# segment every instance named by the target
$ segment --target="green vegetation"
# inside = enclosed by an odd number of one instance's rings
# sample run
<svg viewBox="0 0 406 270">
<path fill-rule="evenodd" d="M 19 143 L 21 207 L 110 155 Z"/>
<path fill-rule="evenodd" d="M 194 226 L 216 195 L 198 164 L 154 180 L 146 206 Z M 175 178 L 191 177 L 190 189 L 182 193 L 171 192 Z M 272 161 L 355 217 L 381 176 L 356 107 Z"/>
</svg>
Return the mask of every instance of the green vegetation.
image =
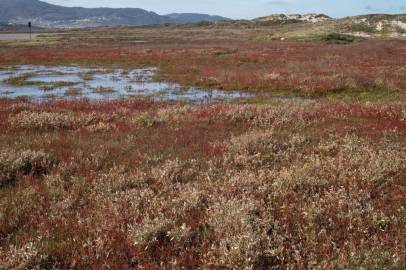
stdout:
<svg viewBox="0 0 406 270">
<path fill-rule="evenodd" d="M 335 33 L 330 33 L 332 34 L 328 34 L 324 39 L 327 43 L 332 44 L 348 44 L 353 42 L 357 39 L 355 37 L 351 35 Z"/>
<path fill-rule="evenodd" d="M 3 81 L 6 83 L 13 86 L 21 86 L 36 85 L 41 84 L 41 82 L 35 81 L 28 81 L 28 80 L 37 74 L 31 72 L 29 73 L 24 73 L 20 75 L 16 76 L 12 76 L 8 78 L 5 80 Z"/>
<path fill-rule="evenodd" d="M 72 86 L 73 86 L 79 83 L 75 82 L 65 81 L 58 81 L 49 83 L 47 82 L 32 80 L 28 80 L 31 78 L 35 76 L 36 74 L 32 72 L 28 73 L 24 73 L 18 76 L 12 76 L 6 79 L 4 82 L 10 85 L 18 87 L 25 86 L 36 86 L 38 87 L 44 91 L 49 91 L 53 90 L 57 88 L 62 88 Z"/>
<path fill-rule="evenodd" d="M 39 87 L 44 91 L 51 91 L 58 88 L 63 88 L 73 86 L 78 84 L 77 82 L 63 81 L 55 81 L 57 82 L 48 83 L 42 82 L 42 85 Z"/>
<path fill-rule="evenodd" d="M 82 89 L 78 88 L 71 88 L 67 90 L 66 90 L 64 94 L 66 96 L 77 96 L 82 94 Z"/>
<path fill-rule="evenodd" d="M 328 98 L 327 99 L 339 101 L 352 102 L 360 102 L 364 103 L 365 102 L 384 103 L 401 102 L 406 103 L 406 92 L 400 89 L 396 90 L 392 90 L 384 87 L 373 87 L 366 90 L 359 90 L 349 89 L 337 91 L 324 96 Z"/>
<path fill-rule="evenodd" d="M 102 94 L 110 94 L 115 92 L 115 90 L 111 87 L 105 87 L 99 86 L 101 87 L 98 87 L 94 89 L 93 88 L 93 93 Z"/>
<path fill-rule="evenodd" d="M 80 74 L 80 76 L 83 80 L 87 81 L 92 80 L 95 74 L 95 72 L 93 71 L 88 71 L 90 72 L 85 72 Z"/>
</svg>

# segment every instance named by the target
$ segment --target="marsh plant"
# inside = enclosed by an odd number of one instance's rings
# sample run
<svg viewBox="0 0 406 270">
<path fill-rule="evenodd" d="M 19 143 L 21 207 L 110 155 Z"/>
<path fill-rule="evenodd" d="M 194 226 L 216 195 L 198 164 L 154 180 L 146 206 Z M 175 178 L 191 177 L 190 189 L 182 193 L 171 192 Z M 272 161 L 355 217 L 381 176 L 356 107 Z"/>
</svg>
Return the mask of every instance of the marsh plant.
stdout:
<svg viewBox="0 0 406 270">
<path fill-rule="evenodd" d="M 405 143 L 406 125 L 404 104 L 353 104 L 311 101 L 279 102 L 272 105 L 247 105 L 218 103 L 213 105 L 188 106 L 134 99 L 108 102 L 64 101 L 42 104 L 3 100 L 0 112 L 2 133 L 0 160 L 1 191 L 0 208 L 0 266 L 5 269 L 178 269 L 404 269 L 406 260 L 406 200 L 406 147 Z"/>
</svg>

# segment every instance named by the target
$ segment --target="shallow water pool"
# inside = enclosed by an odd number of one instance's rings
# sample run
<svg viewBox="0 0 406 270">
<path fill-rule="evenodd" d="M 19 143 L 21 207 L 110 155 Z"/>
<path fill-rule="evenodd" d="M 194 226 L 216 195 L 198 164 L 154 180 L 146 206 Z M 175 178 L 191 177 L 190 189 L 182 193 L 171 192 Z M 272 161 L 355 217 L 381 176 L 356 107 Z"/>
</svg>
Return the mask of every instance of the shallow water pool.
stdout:
<svg viewBox="0 0 406 270">
<path fill-rule="evenodd" d="M 52 99 L 71 99 L 86 98 L 92 100 L 111 100 L 135 96 L 144 97 L 149 97 L 156 100 L 181 100 L 195 102 L 209 102 L 219 100 L 229 100 L 250 97 L 252 94 L 236 91 L 222 91 L 215 89 L 206 90 L 194 87 L 183 90 L 179 84 L 160 82 L 153 80 L 157 70 L 156 68 L 146 68 L 127 71 L 120 69 L 104 69 L 86 68 L 75 66 L 62 66 L 50 67 L 34 65 L 22 65 L 0 69 L 0 97 L 12 98 L 25 97 L 37 101 L 46 101 Z"/>
</svg>

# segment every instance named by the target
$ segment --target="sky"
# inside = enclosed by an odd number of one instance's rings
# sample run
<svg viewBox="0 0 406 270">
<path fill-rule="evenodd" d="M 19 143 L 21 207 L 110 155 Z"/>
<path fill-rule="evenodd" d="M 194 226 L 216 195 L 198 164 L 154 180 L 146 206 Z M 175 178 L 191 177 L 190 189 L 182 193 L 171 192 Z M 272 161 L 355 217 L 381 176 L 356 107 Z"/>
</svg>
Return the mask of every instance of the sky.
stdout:
<svg viewBox="0 0 406 270">
<path fill-rule="evenodd" d="M 278 13 L 323 13 L 336 18 L 357 15 L 375 13 L 387 13 L 391 14 L 402 13 L 406 13 L 406 0 L 45 0 L 45 2 L 67 6 L 98 7 L 129 7 L 140 8 L 155 12 L 159 14 L 195 12 L 193 13 L 205 13 L 215 15 L 219 15 L 234 19 L 251 19 L 257 17 Z"/>
</svg>

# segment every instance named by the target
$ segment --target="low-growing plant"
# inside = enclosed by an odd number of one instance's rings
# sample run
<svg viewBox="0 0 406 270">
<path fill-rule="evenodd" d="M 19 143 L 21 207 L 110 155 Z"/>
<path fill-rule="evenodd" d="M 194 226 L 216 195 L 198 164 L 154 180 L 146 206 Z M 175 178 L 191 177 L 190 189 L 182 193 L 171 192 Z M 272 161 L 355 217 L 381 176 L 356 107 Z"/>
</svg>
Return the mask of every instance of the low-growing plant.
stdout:
<svg viewBox="0 0 406 270">
<path fill-rule="evenodd" d="M 51 91 L 55 89 L 60 88 L 70 87 L 75 85 L 79 83 L 75 82 L 67 81 L 56 81 L 58 82 L 48 83 L 42 83 L 42 85 L 40 87 L 41 90 L 46 91 Z"/>
<path fill-rule="evenodd" d="M 110 94 L 115 92 L 115 90 L 111 87 L 105 87 L 99 86 L 101 87 L 98 87 L 94 89 L 93 90 L 94 93 L 101 94 Z"/>
<path fill-rule="evenodd" d="M 10 85 L 16 86 L 35 85 L 39 83 L 36 81 L 28 81 L 28 79 L 33 77 L 34 75 L 35 77 L 35 73 L 24 73 L 22 74 L 17 76 L 13 76 L 6 79 L 4 82 Z"/>
<path fill-rule="evenodd" d="M 82 94 L 82 89 L 78 88 L 71 88 L 67 90 L 64 93 L 65 96 L 78 96 Z"/>
<path fill-rule="evenodd" d="M 17 152 L 10 150 L 2 150 L 0 153 L 0 186 L 4 186 L 6 184 L 15 182 L 19 174 L 24 175 L 32 174 L 37 175 L 46 173 L 57 163 L 56 160 L 49 155 L 42 151 L 33 151 L 29 150 Z"/>
<path fill-rule="evenodd" d="M 29 130 L 47 130 L 70 129 L 77 128 L 83 126 L 83 127 L 92 124 L 96 122 L 101 118 L 95 114 L 83 115 L 79 115 L 68 112 L 69 113 L 53 112 L 43 112 L 27 111 L 23 111 L 14 116 L 9 120 L 12 126 L 16 128 L 24 129 Z"/>
<path fill-rule="evenodd" d="M 95 72 L 93 71 L 89 71 L 87 72 L 81 73 L 80 76 L 83 80 L 88 81 L 92 80 L 95 74 Z"/>
<path fill-rule="evenodd" d="M 356 40 L 354 36 L 346 34 L 334 33 L 330 33 L 332 34 L 328 34 L 324 39 L 327 43 L 334 44 L 348 44 L 353 42 Z"/>
<path fill-rule="evenodd" d="M 42 103 L 34 103 L 0 99 L 0 116 L 2 127 L 0 146 L 6 150 L 0 156 L 4 184 L 0 190 L 0 268 L 109 269 L 163 269 L 359 269 L 402 268 L 406 260 L 404 235 L 406 231 L 406 185 L 405 104 L 348 103 L 327 101 L 278 101 L 268 105 L 220 103 L 186 106 L 182 104 L 138 99 L 93 102 L 86 100 L 64 100 Z M 25 149 L 44 149 L 25 153 Z"/>
</svg>

